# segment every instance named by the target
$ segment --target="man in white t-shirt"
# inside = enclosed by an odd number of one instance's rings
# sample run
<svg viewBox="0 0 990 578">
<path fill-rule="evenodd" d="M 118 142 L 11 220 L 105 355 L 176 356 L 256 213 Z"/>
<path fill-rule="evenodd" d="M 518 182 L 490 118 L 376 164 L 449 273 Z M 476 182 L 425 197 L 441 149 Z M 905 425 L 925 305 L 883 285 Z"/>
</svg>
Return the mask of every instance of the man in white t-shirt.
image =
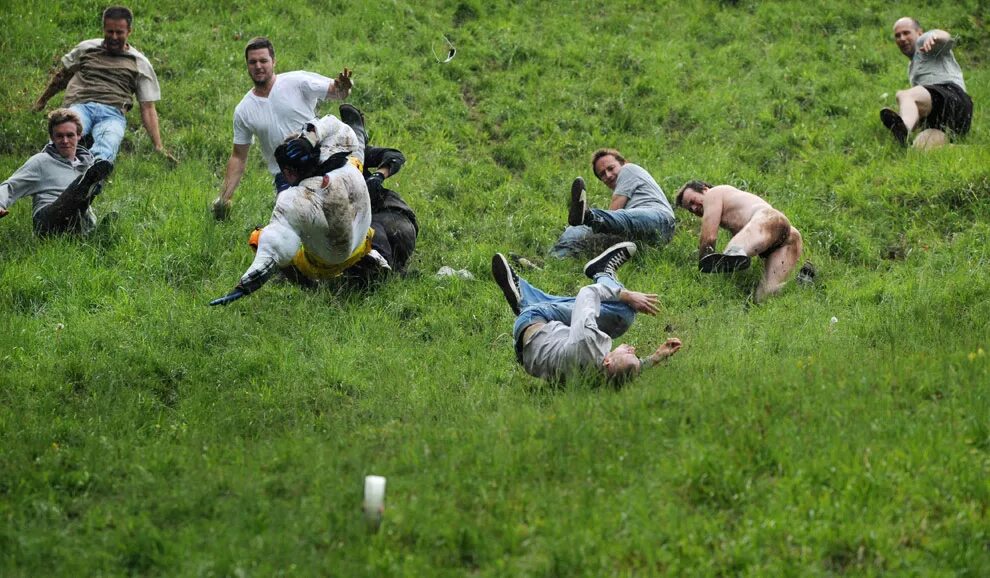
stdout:
<svg viewBox="0 0 990 578">
<path fill-rule="evenodd" d="M 245 57 L 249 74 L 254 84 L 253 89 L 247 93 L 235 109 L 233 121 L 234 131 L 232 154 L 227 164 L 220 196 L 213 203 L 214 216 L 219 220 L 224 220 L 231 206 L 231 200 L 245 170 L 249 149 L 254 139 L 260 143 L 262 154 L 274 179 L 276 192 L 280 192 L 289 186 L 281 174 L 274 157 L 274 150 L 289 135 L 295 133 L 310 120 L 317 117 L 316 108 L 319 102 L 328 99 L 346 99 L 351 89 L 351 72 L 346 68 L 335 80 L 307 71 L 295 71 L 275 75 L 275 57 L 273 44 L 266 37 L 258 37 L 251 40 L 245 48 Z"/>
</svg>

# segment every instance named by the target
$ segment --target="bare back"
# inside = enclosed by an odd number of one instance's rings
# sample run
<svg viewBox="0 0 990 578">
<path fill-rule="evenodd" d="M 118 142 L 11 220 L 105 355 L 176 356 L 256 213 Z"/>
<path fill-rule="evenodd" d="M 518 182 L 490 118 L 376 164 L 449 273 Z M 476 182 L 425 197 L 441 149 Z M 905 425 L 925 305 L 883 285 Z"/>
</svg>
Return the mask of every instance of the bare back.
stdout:
<svg viewBox="0 0 990 578">
<path fill-rule="evenodd" d="M 758 211 L 768 208 L 772 208 L 770 204 L 758 196 L 728 185 L 720 185 L 704 191 L 705 199 L 706 215 L 710 200 L 718 202 L 721 206 L 719 225 L 728 230 L 734 235 L 740 231 L 753 217 Z"/>
</svg>

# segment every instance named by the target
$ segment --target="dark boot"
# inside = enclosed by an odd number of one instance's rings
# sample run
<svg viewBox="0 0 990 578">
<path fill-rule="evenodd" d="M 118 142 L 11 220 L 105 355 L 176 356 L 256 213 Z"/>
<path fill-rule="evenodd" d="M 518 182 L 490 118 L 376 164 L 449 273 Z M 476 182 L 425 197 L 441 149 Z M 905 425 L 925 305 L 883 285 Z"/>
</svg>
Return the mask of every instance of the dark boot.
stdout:
<svg viewBox="0 0 990 578">
<path fill-rule="evenodd" d="M 366 131 L 363 113 L 358 109 L 352 105 L 345 103 L 339 106 L 340 119 L 354 130 L 360 142 L 362 149 L 368 145 L 368 136 Z"/>
</svg>

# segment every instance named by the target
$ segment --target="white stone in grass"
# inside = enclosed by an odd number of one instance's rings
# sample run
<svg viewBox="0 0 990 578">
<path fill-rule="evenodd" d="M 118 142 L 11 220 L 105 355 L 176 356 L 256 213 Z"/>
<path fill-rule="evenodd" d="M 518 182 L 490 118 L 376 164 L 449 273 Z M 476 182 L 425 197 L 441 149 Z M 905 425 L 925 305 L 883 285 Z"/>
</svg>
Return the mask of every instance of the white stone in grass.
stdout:
<svg viewBox="0 0 990 578">
<path fill-rule="evenodd" d="M 464 269 L 455 270 L 448 266 L 442 266 L 435 275 L 439 278 L 456 276 L 466 280 L 471 280 L 475 278 L 468 270 Z"/>
<path fill-rule="evenodd" d="M 384 511 L 384 502 L 386 482 L 386 477 L 375 475 L 368 475 L 365 477 L 363 509 L 365 517 L 369 530 L 373 531 L 377 531 L 381 523 Z"/>
</svg>

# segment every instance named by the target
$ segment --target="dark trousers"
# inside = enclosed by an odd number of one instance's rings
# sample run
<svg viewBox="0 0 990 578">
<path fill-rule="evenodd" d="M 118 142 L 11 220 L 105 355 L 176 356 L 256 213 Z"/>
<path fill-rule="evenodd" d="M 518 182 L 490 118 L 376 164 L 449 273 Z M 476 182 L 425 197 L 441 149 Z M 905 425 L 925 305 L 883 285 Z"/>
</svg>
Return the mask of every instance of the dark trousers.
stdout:
<svg viewBox="0 0 990 578">
<path fill-rule="evenodd" d="M 394 273 L 403 273 L 410 258 L 415 249 L 417 234 L 416 228 L 409 217 L 401 212 L 386 209 L 372 214 L 371 226 L 375 232 L 372 242 L 372 248 L 378 252 L 388 263 Z M 367 256 L 344 272 L 345 277 L 360 284 L 368 284 L 380 278 L 385 271 L 372 262 Z"/>
<path fill-rule="evenodd" d="M 83 232 L 83 223 L 87 217 L 86 213 L 89 208 L 96 191 L 92 194 L 85 188 L 81 186 L 82 175 L 70 184 L 66 189 L 54 202 L 35 213 L 33 219 L 34 233 L 40 236 L 46 236 L 70 231 L 77 232 Z"/>
</svg>

